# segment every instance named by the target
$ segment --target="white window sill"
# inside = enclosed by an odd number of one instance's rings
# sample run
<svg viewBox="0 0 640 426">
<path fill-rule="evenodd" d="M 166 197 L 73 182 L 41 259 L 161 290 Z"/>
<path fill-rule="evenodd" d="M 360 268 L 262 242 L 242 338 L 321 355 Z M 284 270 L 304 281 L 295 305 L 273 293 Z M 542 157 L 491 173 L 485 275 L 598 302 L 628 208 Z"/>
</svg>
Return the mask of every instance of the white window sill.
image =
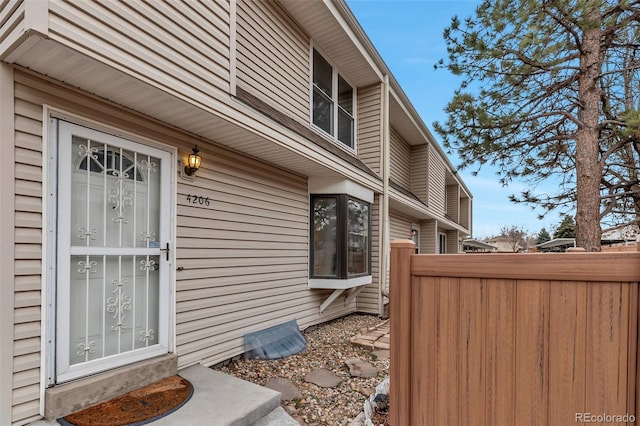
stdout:
<svg viewBox="0 0 640 426">
<path fill-rule="evenodd" d="M 367 275 L 348 279 L 326 279 L 310 278 L 308 281 L 308 288 L 313 289 L 347 289 L 365 285 L 372 283 L 372 275 Z"/>
</svg>

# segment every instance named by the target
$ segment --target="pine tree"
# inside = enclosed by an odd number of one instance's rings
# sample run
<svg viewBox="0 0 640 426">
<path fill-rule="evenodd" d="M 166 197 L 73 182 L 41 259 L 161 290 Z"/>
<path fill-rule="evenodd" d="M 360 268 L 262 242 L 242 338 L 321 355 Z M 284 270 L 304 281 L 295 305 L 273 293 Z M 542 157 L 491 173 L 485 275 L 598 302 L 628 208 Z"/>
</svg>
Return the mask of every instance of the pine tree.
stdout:
<svg viewBox="0 0 640 426">
<path fill-rule="evenodd" d="M 536 238 L 536 245 L 538 245 L 542 244 L 551 240 L 551 237 L 548 231 L 543 227 L 539 232 Z"/>
<path fill-rule="evenodd" d="M 560 223 L 554 233 L 554 238 L 576 238 L 576 225 L 573 218 L 569 215 L 564 215 Z"/>
<path fill-rule="evenodd" d="M 637 42 L 640 31 L 640 0 L 484 0 L 473 16 L 461 22 L 456 16 L 444 33 L 449 53 L 448 62 L 442 61 L 439 66 L 465 78 L 446 109 L 448 116 L 446 123 L 434 123 L 434 129 L 443 136 L 444 146 L 461 158 L 461 167 L 489 164 L 498 168 L 501 182 L 506 185 L 517 177 L 534 185 L 552 177 L 559 181 L 557 194 L 537 194 L 532 189 L 511 197 L 512 201 L 539 205 L 548 210 L 576 211 L 577 245 L 589 251 L 599 251 L 602 218 L 618 216 L 638 220 L 640 195 L 637 170 L 640 166 L 640 144 L 637 137 L 640 123 L 636 110 L 640 102 L 640 47 Z"/>
</svg>

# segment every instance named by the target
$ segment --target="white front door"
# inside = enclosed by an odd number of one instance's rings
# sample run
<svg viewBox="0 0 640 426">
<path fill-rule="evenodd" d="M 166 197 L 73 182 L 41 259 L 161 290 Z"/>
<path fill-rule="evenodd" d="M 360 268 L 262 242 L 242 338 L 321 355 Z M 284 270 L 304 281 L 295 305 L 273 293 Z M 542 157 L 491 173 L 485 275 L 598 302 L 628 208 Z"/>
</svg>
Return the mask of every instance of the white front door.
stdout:
<svg viewBox="0 0 640 426">
<path fill-rule="evenodd" d="M 170 223 L 171 199 L 170 165 L 171 153 L 64 121 L 58 121 L 58 196 L 56 316 L 56 382 L 62 382 L 169 352 L 169 272 L 171 241 Z"/>
</svg>

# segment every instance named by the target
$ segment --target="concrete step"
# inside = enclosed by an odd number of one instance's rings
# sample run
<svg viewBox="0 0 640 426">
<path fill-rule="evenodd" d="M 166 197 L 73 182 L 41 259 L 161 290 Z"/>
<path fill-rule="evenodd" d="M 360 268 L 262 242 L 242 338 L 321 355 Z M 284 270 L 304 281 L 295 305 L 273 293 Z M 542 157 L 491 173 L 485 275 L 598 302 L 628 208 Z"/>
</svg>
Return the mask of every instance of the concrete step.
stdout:
<svg viewBox="0 0 640 426">
<path fill-rule="evenodd" d="M 280 406 L 281 396 L 279 392 L 230 376 L 200 365 L 195 365 L 179 371 L 178 374 L 191 382 L 194 387 L 194 394 L 186 404 L 174 412 L 151 423 L 152 426 L 202 426 L 206 425 L 217 426 L 251 426 Z"/>
<path fill-rule="evenodd" d="M 282 407 L 279 407 L 273 411 L 266 416 L 261 419 L 256 423 L 252 426 L 299 426 L 299 423 L 288 414 Z"/>
<path fill-rule="evenodd" d="M 287 419 L 281 414 L 288 416 L 284 410 L 280 411 L 281 394 L 276 391 L 230 376 L 200 365 L 195 365 L 179 371 L 178 374 L 191 382 L 194 387 L 194 392 L 190 400 L 176 411 L 148 424 L 154 426 L 253 426 L 260 421 L 261 426 L 275 426 L 298 425 L 292 418 Z M 55 421 L 40 420 L 30 424 L 32 426 L 43 426 L 58 425 Z M 280 423 L 263 423 L 271 417 Z M 290 419 L 296 423 L 284 423 Z"/>
</svg>

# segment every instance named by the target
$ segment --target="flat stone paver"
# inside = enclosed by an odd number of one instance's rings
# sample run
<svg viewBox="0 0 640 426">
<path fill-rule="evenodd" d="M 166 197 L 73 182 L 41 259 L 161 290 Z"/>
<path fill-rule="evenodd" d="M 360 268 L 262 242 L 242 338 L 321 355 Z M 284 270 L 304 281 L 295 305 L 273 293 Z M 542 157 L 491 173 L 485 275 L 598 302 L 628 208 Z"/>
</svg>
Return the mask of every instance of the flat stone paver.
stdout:
<svg viewBox="0 0 640 426">
<path fill-rule="evenodd" d="M 376 350 L 371 352 L 371 357 L 375 360 L 376 360 L 380 361 L 389 359 L 390 355 L 390 351 L 388 350 Z"/>
<path fill-rule="evenodd" d="M 318 386 L 328 388 L 334 388 L 338 386 L 341 381 L 341 379 L 332 372 L 328 370 L 324 369 L 319 369 L 311 371 L 305 375 L 305 381 L 309 383 L 315 384 Z"/>
<path fill-rule="evenodd" d="M 272 389 L 281 393 L 281 399 L 284 401 L 290 401 L 298 398 L 302 398 L 302 394 L 298 388 L 288 379 L 284 378 L 271 378 L 265 385 L 265 387 Z"/>
<path fill-rule="evenodd" d="M 350 375 L 353 377 L 361 377 L 368 378 L 375 377 L 379 374 L 377 368 L 370 364 L 360 359 L 356 358 L 346 359 L 345 363 L 349 368 Z"/>
</svg>

